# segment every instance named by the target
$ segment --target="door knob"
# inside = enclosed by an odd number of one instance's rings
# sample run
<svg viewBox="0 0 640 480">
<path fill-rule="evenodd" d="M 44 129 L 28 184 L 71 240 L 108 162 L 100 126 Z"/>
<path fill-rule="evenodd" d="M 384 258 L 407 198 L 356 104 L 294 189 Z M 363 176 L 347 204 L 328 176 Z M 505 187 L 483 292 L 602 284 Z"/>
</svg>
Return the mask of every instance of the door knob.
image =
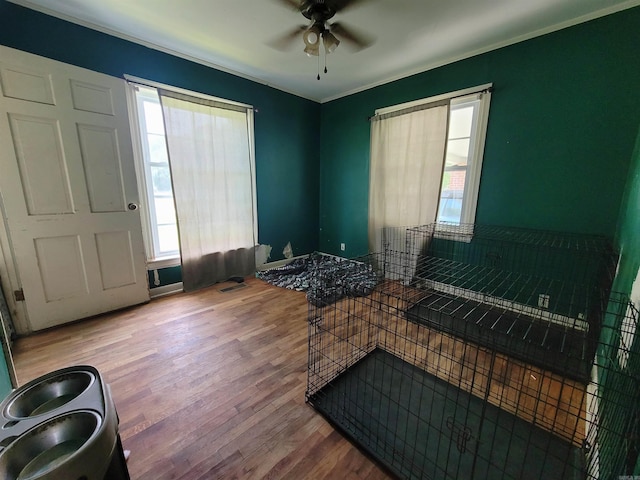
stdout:
<svg viewBox="0 0 640 480">
<path fill-rule="evenodd" d="M 128 206 L 128 210 L 133 211 L 137 210 L 138 209 L 138 205 L 135 203 L 129 203 Z"/>
</svg>

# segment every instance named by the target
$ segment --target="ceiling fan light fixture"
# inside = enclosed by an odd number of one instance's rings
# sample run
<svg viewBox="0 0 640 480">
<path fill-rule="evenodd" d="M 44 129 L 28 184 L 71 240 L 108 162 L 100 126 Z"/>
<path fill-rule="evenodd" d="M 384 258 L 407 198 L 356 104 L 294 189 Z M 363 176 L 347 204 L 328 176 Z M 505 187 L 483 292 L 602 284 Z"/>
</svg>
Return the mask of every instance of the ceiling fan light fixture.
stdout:
<svg viewBox="0 0 640 480">
<path fill-rule="evenodd" d="M 314 47 L 318 48 L 320 39 L 322 32 L 320 28 L 315 24 L 314 24 L 303 33 L 303 39 L 307 47 Z"/>
<path fill-rule="evenodd" d="M 304 50 L 305 53 L 309 56 L 319 56 L 319 46 L 320 45 L 317 44 L 313 45 L 307 45 Z"/>
<path fill-rule="evenodd" d="M 322 35 L 322 29 L 316 24 L 314 24 L 306 30 L 303 35 L 303 39 L 306 45 L 304 51 L 308 56 L 319 56 L 320 39 Z"/>
<path fill-rule="evenodd" d="M 326 53 L 332 53 L 341 42 L 328 30 L 322 33 L 323 41 Z"/>
</svg>

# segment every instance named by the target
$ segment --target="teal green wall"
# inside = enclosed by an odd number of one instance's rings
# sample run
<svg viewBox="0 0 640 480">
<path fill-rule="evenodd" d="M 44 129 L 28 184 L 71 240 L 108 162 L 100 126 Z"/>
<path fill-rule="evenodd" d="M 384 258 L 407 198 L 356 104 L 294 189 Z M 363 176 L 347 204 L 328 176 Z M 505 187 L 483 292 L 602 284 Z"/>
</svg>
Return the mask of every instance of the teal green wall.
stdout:
<svg viewBox="0 0 640 480">
<path fill-rule="evenodd" d="M 494 86 L 476 221 L 485 223 L 614 235 L 635 134 L 640 116 L 640 96 L 635 92 L 640 81 L 640 7 L 634 8 L 416 75 L 321 105 L 241 78 L 94 31 L 0 0 L 0 44 L 117 76 L 129 74 L 254 105 L 258 110 L 255 118 L 259 241 L 273 247 L 271 260 L 281 259 L 284 246 L 291 241 L 295 256 L 317 250 L 353 256 L 367 252 L 366 232 L 368 203 L 369 125 L 367 118 L 378 108 L 491 82 Z M 339 243 L 347 244 L 346 252 L 340 252 Z"/>
<path fill-rule="evenodd" d="M 6 361 L 4 356 L 0 350 L 0 401 L 6 397 L 10 393 L 13 388 L 11 382 Z"/>
<path fill-rule="evenodd" d="M 154 270 L 148 270 L 148 284 L 151 289 L 174 284 L 182 282 L 181 270 L 181 266 L 173 266 L 156 269 L 158 270 L 158 276 L 159 284 L 155 286 Z"/>
<path fill-rule="evenodd" d="M 127 74 L 252 105 L 258 110 L 255 115 L 255 138 L 259 242 L 273 247 L 271 260 L 283 259 L 282 250 L 290 241 L 295 255 L 313 252 L 318 249 L 319 180 L 319 129 L 320 107 L 317 103 L 229 74 L 98 32 L 0 0 L 0 44 L 118 77 Z"/>
<path fill-rule="evenodd" d="M 618 291 L 629 294 L 640 267 L 640 133 L 639 131 L 627 179 L 627 185 L 624 192 L 623 202 L 620 212 L 616 242 L 619 246 L 621 257 L 614 287 Z"/>
<path fill-rule="evenodd" d="M 630 349 L 632 353 L 626 371 L 619 366 L 617 352 L 621 328 L 621 320 L 626 310 L 626 304 L 618 305 L 612 301 L 609 307 L 610 314 L 606 316 L 601 336 L 601 345 L 598 352 L 598 364 L 605 366 L 599 370 L 598 382 L 600 386 L 601 398 L 600 409 L 602 432 L 600 436 L 600 458 L 603 465 L 615 465 L 625 461 L 627 449 L 625 431 L 622 436 L 608 433 L 625 430 L 632 422 L 633 411 L 637 406 L 637 382 L 632 379 L 640 377 L 640 332 L 637 332 Z M 632 158 L 620 214 L 616 240 L 621 252 L 618 270 L 614 283 L 614 289 L 624 295 L 629 295 L 640 268 L 640 134 L 639 132 Z M 602 472 L 602 478 L 616 478 L 620 471 Z M 640 459 L 638 459 L 633 473 L 640 474 Z"/>
<path fill-rule="evenodd" d="M 375 109 L 491 82 L 495 89 L 491 103 L 476 222 L 614 236 L 626 177 L 640 115 L 640 54 L 640 6 L 406 78 L 324 104 L 321 110 L 320 250 L 340 255 L 339 243 L 347 243 L 346 256 L 351 257 L 367 253 L 367 231 L 370 117 Z"/>
<path fill-rule="evenodd" d="M 291 241 L 295 256 L 317 250 L 354 256 L 366 253 L 369 159 L 369 125 L 367 118 L 378 108 L 491 82 L 494 86 L 476 220 L 480 223 L 613 235 L 622 255 L 613 289 L 628 294 L 640 266 L 640 136 L 634 145 L 640 123 L 640 54 L 640 7 L 635 8 L 454 63 L 321 105 L 241 78 L 94 31 L 0 0 L 0 44 L 119 77 L 128 74 L 256 106 L 255 127 L 259 242 L 273 246 L 272 260 L 281 259 L 284 246 Z M 0 398 L 11 388 L 5 363 L 0 359 Z M 613 380 L 601 379 L 605 417 L 607 396 L 616 392 Z M 179 270 L 174 267 L 161 274 L 162 284 L 179 280 Z M 617 444 L 603 446 L 610 452 L 620 451 Z M 340 252 L 340 242 L 347 243 L 347 252 Z"/>
</svg>

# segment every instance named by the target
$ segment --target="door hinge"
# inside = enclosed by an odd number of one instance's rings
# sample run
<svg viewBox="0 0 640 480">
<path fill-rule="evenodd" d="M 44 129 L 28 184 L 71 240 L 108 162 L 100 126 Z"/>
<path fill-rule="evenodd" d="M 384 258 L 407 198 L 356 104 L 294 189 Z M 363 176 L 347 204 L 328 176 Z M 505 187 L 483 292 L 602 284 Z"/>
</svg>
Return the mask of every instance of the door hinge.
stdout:
<svg viewBox="0 0 640 480">
<path fill-rule="evenodd" d="M 25 298 L 23 289 L 22 288 L 18 290 L 13 291 L 14 295 L 15 301 L 25 301 Z"/>
</svg>

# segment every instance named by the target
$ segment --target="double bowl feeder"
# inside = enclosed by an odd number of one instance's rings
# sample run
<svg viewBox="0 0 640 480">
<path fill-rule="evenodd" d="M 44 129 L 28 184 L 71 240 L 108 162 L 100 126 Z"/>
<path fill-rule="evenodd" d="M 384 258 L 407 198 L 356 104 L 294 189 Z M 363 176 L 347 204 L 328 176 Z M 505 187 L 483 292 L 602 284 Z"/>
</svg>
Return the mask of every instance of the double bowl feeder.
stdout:
<svg viewBox="0 0 640 480">
<path fill-rule="evenodd" d="M 13 391 L 0 403 L 0 477 L 9 480 L 130 480 L 118 431 L 118 417 L 109 387 L 103 380 L 98 370 L 91 366 L 75 366 L 54 371 L 33 380 Z"/>
</svg>

